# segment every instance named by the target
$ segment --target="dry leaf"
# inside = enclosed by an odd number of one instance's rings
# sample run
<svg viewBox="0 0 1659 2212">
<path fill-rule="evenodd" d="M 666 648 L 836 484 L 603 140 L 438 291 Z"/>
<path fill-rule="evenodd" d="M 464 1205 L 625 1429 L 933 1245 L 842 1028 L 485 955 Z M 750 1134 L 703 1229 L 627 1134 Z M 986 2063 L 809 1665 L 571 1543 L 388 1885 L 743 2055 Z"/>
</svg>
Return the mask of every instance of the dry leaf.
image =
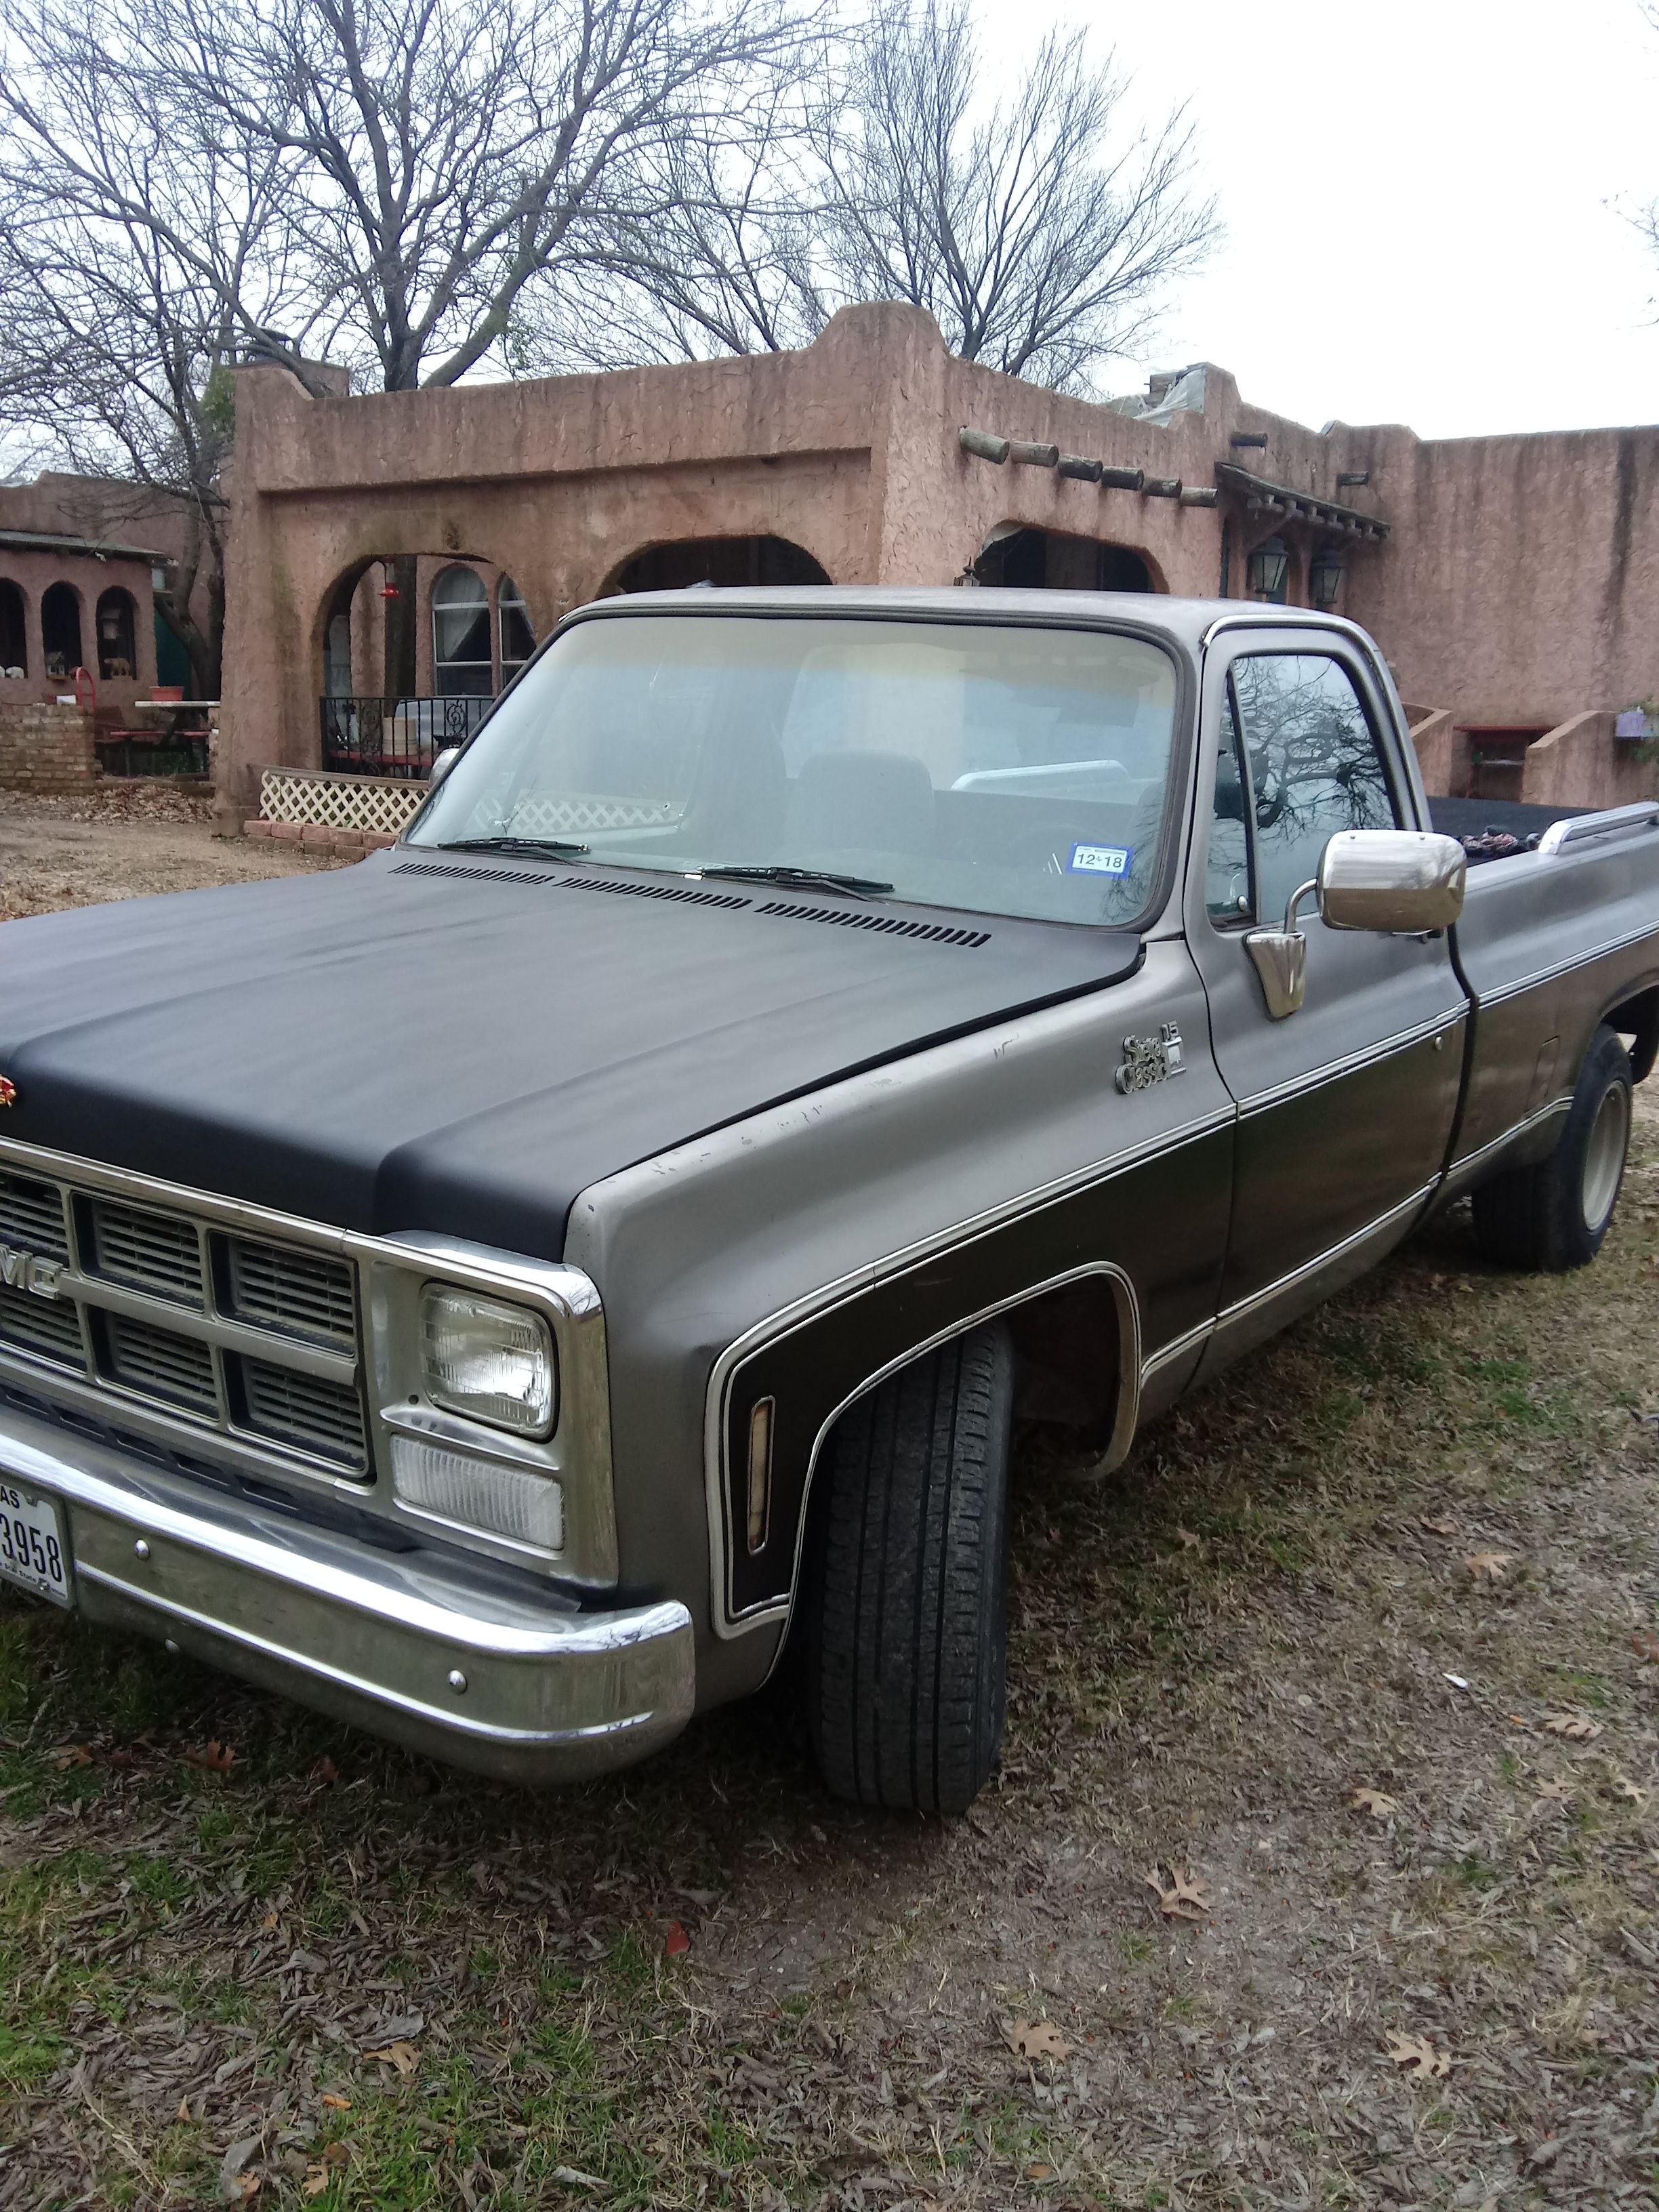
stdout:
<svg viewBox="0 0 1659 2212">
<path fill-rule="evenodd" d="M 52 1765 L 59 1771 L 85 1766 L 92 1764 L 92 1753 L 88 1747 L 79 1744 L 71 1744 L 61 1747 L 52 1754 Z"/>
<path fill-rule="evenodd" d="M 1452 2062 L 1449 2057 L 1437 2051 L 1426 2038 L 1390 2032 L 1388 2035 L 1389 2055 L 1393 2063 L 1408 2070 L 1418 2079 L 1444 2078 L 1451 2069 Z"/>
<path fill-rule="evenodd" d="M 313 1783 L 323 1785 L 333 1784 L 339 1779 L 338 1769 L 331 1757 L 325 1755 L 312 1769 L 309 1779 Z"/>
<path fill-rule="evenodd" d="M 1071 2049 L 1053 2024 L 1045 2021 L 1034 2023 L 1017 2019 L 1006 2035 L 1006 2040 L 1016 2056 L 1024 2058 L 1046 2058 L 1062 2061 L 1069 2056 Z"/>
<path fill-rule="evenodd" d="M 1495 1582 L 1505 1578 L 1505 1571 L 1514 1556 L 1487 1550 L 1467 1557 L 1464 1561 L 1465 1567 L 1476 1580 L 1484 1577 Z"/>
<path fill-rule="evenodd" d="M 260 1923 L 262 1932 L 273 1930 L 278 1928 L 280 1924 L 279 1915 L 274 1911 L 270 1911 L 264 1916 Z"/>
<path fill-rule="evenodd" d="M 1650 1793 L 1638 1785 L 1623 1774 L 1614 1774 L 1612 1785 L 1615 1795 L 1623 1799 L 1644 1805 Z"/>
<path fill-rule="evenodd" d="M 1147 1886 L 1152 1887 L 1157 1893 L 1160 1912 L 1166 1917 L 1200 1920 L 1212 1910 L 1202 1884 L 1193 1881 L 1190 1873 L 1171 1867 L 1170 1886 L 1166 1887 L 1156 1867 L 1144 1879 Z"/>
<path fill-rule="evenodd" d="M 1364 1810 L 1376 1819 L 1386 1819 L 1399 1810 L 1398 1800 L 1387 1793 L 1371 1787 L 1358 1787 L 1350 1793 L 1350 1804 L 1353 1808 Z"/>
<path fill-rule="evenodd" d="M 186 1747 L 183 1755 L 186 1762 L 205 1770 L 221 1773 L 228 1771 L 234 1764 L 235 1754 L 232 1747 L 213 1739 L 204 1746 Z"/>
<path fill-rule="evenodd" d="M 1557 1714 L 1545 1717 L 1542 1725 L 1547 1731 L 1575 1741 L 1589 1741 L 1599 1737 L 1603 1731 L 1601 1724 L 1581 1716 L 1568 1714 Z"/>
<path fill-rule="evenodd" d="M 406 2076 L 416 2070 L 420 2057 L 418 2046 L 406 2040 L 398 2039 L 385 2047 L 368 2051 L 363 2054 L 367 2059 L 392 2065 L 400 2075 Z"/>
<path fill-rule="evenodd" d="M 1452 1537 L 1459 1533 L 1458 1524 L 1451 1520 L 1425 1516 L 1420 1516 L 1419 1525 L 1427 1531 L 1444 1537 Z"/>
<path fill-rule="evenodd" d="M 348 2112 L 352 2109 L 350 2100 L 334 2093 L 324 2092 L 319 2101 L 325 2109 Z"/>
<path fill-rule="evenodd" d="M 1183 1549 L 1197 1549 L 1201 1547 L 1201 1540 L 1199 1535 L 1183 1528 L 1177 1527 L 1175 1532 Z"/>
<path fill-rule="evenodd" d="M 1631 1637 L 1631 1645 L 1641 1662 L 1659 1664 L 1659 1637 L 1649 1632 L 1638 1632 Z"/>
<path fill-rule="evenodd" d="M 1048 2163 L 1039 2160 L 1032 2161 L 1025 2170 L 1025 2175 L 1028 2179 L 1040 2183 L 1053 2179 L 1054 2170 Z"/>
<path fill-rule="evenodd" d="M 261 2191 L 263 2185 L 263 2175 L 257 2171 L 245 2172 L 237 2178 L 236 2186 L 240 2191 L 241 2203 L 246 2205 L 252 2203 Z"/>
<path fill-rule="evenodd" d="M 1564 1803 L 1571 1801 L 1573 1794 L 1571 1785 L 1562 1778 L 1540 1782 L 1537 1787 L 1537 1795 L 1540 1799 Z"/>
<path fill-rule="evenodd" d="M 190 2123 L 191 2116 L 188 2097 L 181 2097 L 175 2118 L 179 2123 Z"/>
<path fill-rule="evenodd" d="M 329 2186 L 332 2178 L 328 2168 L 325 2165 L 316 2164 L 307 2168 L 301 2183 L 301 2195 L 307 2198 L 314 2198 L 323 2194 Z"/>
<path fill-rule="evenodd" d="M 677 1919 L 669 1923 L 665 1935 L 664 1948 L 665 1955 L 672 1957 L 684 1954 L 690 1948 L 690 1939 L 681 1923 Z"/>
</svg>

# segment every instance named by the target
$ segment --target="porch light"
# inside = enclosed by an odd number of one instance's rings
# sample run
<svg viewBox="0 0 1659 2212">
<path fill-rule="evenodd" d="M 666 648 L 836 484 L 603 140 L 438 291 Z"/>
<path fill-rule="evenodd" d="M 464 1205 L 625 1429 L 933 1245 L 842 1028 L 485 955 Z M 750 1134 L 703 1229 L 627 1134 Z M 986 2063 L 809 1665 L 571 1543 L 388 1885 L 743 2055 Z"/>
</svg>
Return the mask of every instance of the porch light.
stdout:
<svg viewBox="0 0 1659 2212">
<path fill-rule="evenodd" d="M 388 583 L 381 588 L 380 595 L 383 599 L 394 599 L 400 596 L 398 588 L 395 584 Z"/>
<path fill-rule="evenodd" d="M 1344 567 L 1340 554 L 1333 545 L 1321 547 L 1310 567 L 1309 580 L 1311 604 L 1317 608 L 1328 609 L 1335 605 L 1343 579 Z"/>
<path fill-rule="evenodd" d="M 1261 600 L 1282 604 L 1287 584 L 1289 562 L 1286 550 L 1279 538 L 1270 538 L 1253 551 L 1247 564 L 1247 586 L 1251 595 Z"/>
</svg>

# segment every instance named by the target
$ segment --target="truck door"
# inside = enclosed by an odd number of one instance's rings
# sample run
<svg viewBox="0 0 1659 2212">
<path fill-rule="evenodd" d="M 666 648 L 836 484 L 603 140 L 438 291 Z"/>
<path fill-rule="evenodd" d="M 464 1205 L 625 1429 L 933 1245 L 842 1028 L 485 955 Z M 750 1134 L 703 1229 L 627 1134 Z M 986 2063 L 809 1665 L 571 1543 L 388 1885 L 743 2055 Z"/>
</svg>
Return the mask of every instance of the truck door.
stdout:
<svg viewBox="0 0 1659 2212">
<path fill-rule="evenodd" d="M 1328 930 L 1310 902 L 1298 922 L 1307 936 L 1305 999 L 1297 1012 L 1273 1019 L 1246 939 L 1257 924 L 1280 926 L 1292 893 L 1315 875 L 1326 840 L 1339 830 L 1420 826 L 1407 774 L 1387 737 L 1392 720 L 1361 656 L 1338 631 L 1265 627 L 1220 641 L 1206 657 L 1201 714 L 1197 828 L 1188 885 L 1188 939 L 1208 994 L 1219 1073 L 1239 1108 L 1233 1206 L 1218 1323 L 1206 1368 L 1264 1335 L 1382 1253 L 1407 1229 L 1444 1164 L 1459 1094 L 1465 1006 L 1445 936 L 1404 937 Z"/>
</svg>

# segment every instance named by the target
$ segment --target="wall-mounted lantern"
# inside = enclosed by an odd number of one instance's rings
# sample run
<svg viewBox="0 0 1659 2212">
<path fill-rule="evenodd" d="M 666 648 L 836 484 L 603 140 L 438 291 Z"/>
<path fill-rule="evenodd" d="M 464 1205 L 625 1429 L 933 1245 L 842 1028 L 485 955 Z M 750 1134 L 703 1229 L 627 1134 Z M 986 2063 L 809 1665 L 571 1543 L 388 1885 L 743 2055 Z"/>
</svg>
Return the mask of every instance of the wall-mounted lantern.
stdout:
<svg viewBox="0 0 1659 2212">
<path fill-rule="evenodd" d="M 1310 565 L 1309 577 L 1310 603 L 1316 608 L 1329 609 L 1336 604 L 1344 575 L 1343 563 L 1336 547 L 1328 544 L 1320 549 Z"/>
<path fill-rule="evenodd" d="M 1267 539 L 1250 554 L 1247 566 L 1247 589 L 1253 598 L 1273 604 L 1285 604 L 1290 557 L 1283 543 L 1276 535 Z"/>
</svg>

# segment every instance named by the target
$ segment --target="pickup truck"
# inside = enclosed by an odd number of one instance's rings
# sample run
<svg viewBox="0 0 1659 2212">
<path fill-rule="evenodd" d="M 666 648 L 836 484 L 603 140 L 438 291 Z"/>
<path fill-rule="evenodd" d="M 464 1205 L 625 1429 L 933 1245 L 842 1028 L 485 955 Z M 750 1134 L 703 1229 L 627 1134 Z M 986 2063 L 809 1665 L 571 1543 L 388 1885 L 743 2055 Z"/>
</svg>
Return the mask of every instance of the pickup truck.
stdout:
<svg viewBox="0 0 1659 2212">
<path fill-rule="evenodd" d="M 635 1759 L 788 1665 L 829 1789 L 866 1803 L 946 1811 L 967 1806 L 994 1768 L 1003 1716 L 1010 1435 L 1015 1420 L 1065 1424 L 1079 1467 L 1118 1468 L 1142 1426 L 1464 1194 L 1488 1259 L 1560 1269 L 1594 1256 L 1618 1199 L 1636 1084 L 1659 1048 L 1659 805 L 1554 819 L 1510 809 L 1480 866 L 1433 820 L 1383 659 L 1352 623 L 1273 605 L 1041 592 L 830 589 L 668 592 L 586 606 L 560 626 L 434 784 L 398 845 L 345 870 L 12 921 L 0 985 L 0 1574 L 47 1600 L 143 1633 L 455 1763 L 520 1781 L 586 1775 Z"/>
</svg>

